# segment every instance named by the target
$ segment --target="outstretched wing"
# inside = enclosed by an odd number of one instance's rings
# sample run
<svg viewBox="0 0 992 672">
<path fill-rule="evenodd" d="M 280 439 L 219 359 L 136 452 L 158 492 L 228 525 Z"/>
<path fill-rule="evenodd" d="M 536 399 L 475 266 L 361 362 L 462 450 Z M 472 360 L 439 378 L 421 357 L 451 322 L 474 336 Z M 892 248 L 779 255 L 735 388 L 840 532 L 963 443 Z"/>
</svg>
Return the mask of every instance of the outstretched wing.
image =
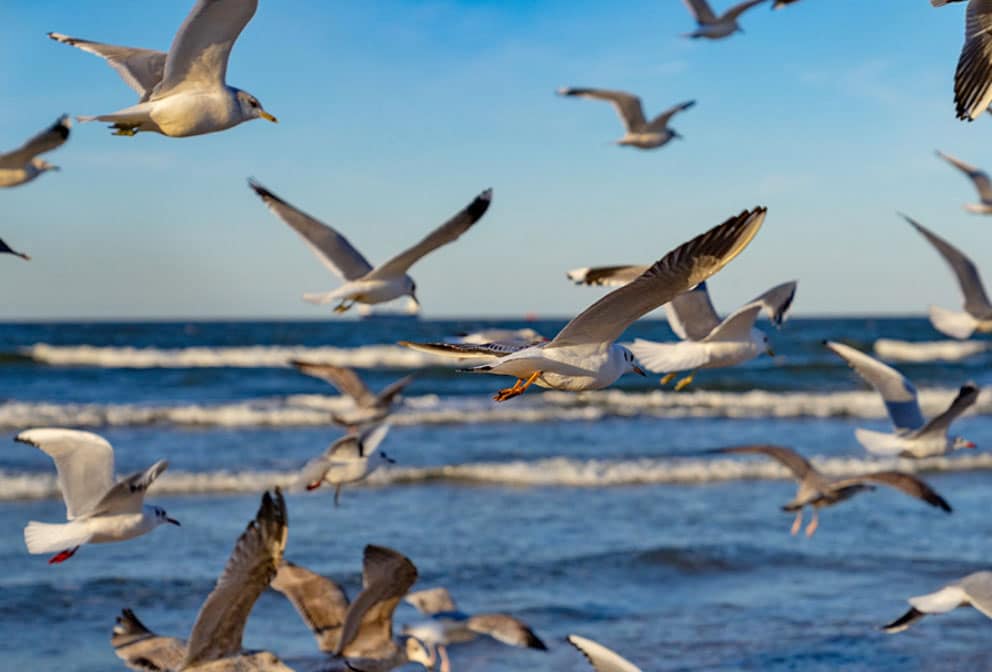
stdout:
<svg viewBox="0 0 992 672">
<path fill-rule="evenodd" d="M 634 281 L 607 294 L 566 325 L 546 347 L 555 347 L 613 342 L 637 319 L 713 275 L 738 255 L 750 242 L 760 229 L 767 209 L 759 207 L 749 211 L 745 211 L 674 249 L 658 261 Z"/>
<path fill-rule="evenodd" d="M 488 343 L 484 344 L 455 343 L 415 343 L 407 341 L 399 341 L 398 344 L 415 350 L 432 354 L 465 359 L 498 358 L 533 346 L 522 344 Z"/>
<path fill-rule="evenodd" d="M 487 189 L 480 194 L 467 206 L 420 241 L 373 270 L 369 278 L 400 276 L 406 273 L 410 267 L 420 259 L 436 249 L 455 241 L 475 224 L 488 211 L 492 198 L 492 189 Z"/>
<path fill-rule="evenodd" d="M 956 70 L 954 87 L 957 118 L 972 121 L 985 112 L 992 100 L 992 0 L 970 0 L 967 7 L 966 17 L 965 40 Z"/>
<path fill-rule="evenodd" d="M 394 400 L 416 377 L 412 374 L 406 376 L 391 383 L 377 394 L 377 399 L 379 404 L 386 406 L 392 404 Z"/>
<path fill-rule="evenodd" d="M 869 482 L 882 484 L 899 490 L 911 496 L 943 510 L 948 513 L 952 512 L 951 506 L 934 490 L 922 480 L 910 474 L 892 471 L 882 471 L 832 482 L 831 486 L 837 489 Z"/>
<path fill-rule="evenodd" d="M 643 265 L 624 265 L 620 266 L 587 267 L 570 270 L 565 275 L 576 284 L 593 285 L 617 287 L 625 285 L 643 274 L 650 267 Z"/>
<path fill-rule="evenodd" d="M 747 0 L 736 5 L 726 10 L 722 18 L 729 20 L 735 20 L 744 12 L 753 7 L 767 0 Z"/>
<path fill-rule="evenodd" d="M 607 101 L 613 105 L 627 132 L 632 133 L 643 131 L 646 125 L 641 99 L 635 95 L 622 91 L 588 88 L 573 88 L 559 88 L 559 95 Z"/>
<path fill-rule="evenodd" d="M 143 672 L 165 672 L 180 669 L 185 654 L 186 646 L 184 641 L 176 638 L 159 636 L 147 628 L 130 609 L 123 609 L 121 615 L 117 617 L 115 626 L 112 632 L 111 643 L 117 656 L 122 659 L 129 668 Z"/>
<path fill-rule="evenodd" d="M 323 380 L 354 400 L 357 405 L 367 407 L 375 405 L 376 397 L 368 388 L 353 369 L 329 364 L 312 363 L 300 360 L 290 360 L 290 364 L 302 373 Z"/>
<path fill-rule="evenodd" d="M 761 303 L 769 320 L 777 327 L 783 323 L 794 299 L 797 288 L 797 281 L 790 281 L 776 286 L 768 290 L 748 303 Z"/>
<path fill-rule="evenodd" d="M 646 126 L 646 130 L 658 132 L 664 131 L 672 117 L 679 112 L 689 109 L 695 105 L 695 101 L 691 100 L 677 104 L 664 111 L 649 122 Z"/>
<path fill-rule="evenodd" d="M 314 635 L 321 651 L 331 653 L 337 648 L 340 638 L 340 634 L 348 607 L 348 599 L 342 588 L 334 582 L 316 573 L 287 561 L 283 561 L 271 583 L 271 587 L 285 596 L 292 604 Z"/>
<path fill-rule="evenodd" d="M 706 23 L 715 22 L 717 19 L 707 0 L 683 0 L 683 2 L 698 23 Z"/>
<path fill-rule="evenodd" d="M 144 471 L 132 473 L 119 481 L 109 490 L 93 508 L 89 515 L 107 515 L 131 513 L 141 513 L 145 494 L 147 489 L 168 466 L 168 460 L 159 460 Z"/>
<path fill-rule="evenodd" d="M 4 154 L 0 154 L 0 169 L 12 169 L 24 167 L 32 158 L 55 149 L 62 145 L 68 138 L 70 134 L 71 121 L 66 114 L 57 119 L 55 123 L 26 141 L 21 147 Z"/>
<path fill-rule="evenodd" d="M 946 410 L 933 418 L 919 431 L 920 435 L 931 433 L 945 434 L 954 420 L 962 414 L 978 400 L 979 388 L 975 385 L 970 383 L 961 387 L 955 398 Z"/>
<path fill-rule="evenodd" d="M 761 304 L 751 303 L 737 310 L 720 323 L 706 338 L 706 342 L 723 341 L 748 341 L 758 316 L 762 309 Z"/>
<path fill-rule="evenodd" d="M 613 651 L 594 641 L 573 634 L 568 636 L 568 641 L 582 653 L 596 672 L 641 672 L 640 669 Z"/>
<path fill-rule="evenodd" d="M 720 319 L 711 301 L 705 280 L 689 291 L 679 294 L 664 306 L 669 325 L 678 337 L 684 340 L 701 341 L 720 324 Z"/>
<path fill-rule="evenodd" d="M 983 171 L 950 155 L 937 151 L 936 155 L 950 164 L 966 175 L 973 183 L 982 201 L 992 201 L 992 182 L 987 174 Z"/>
<path fill-rule="evenodd" d="M 992 306 L 986 294 L 985 289 L 977 268 L 971 260 L 959 250 L 906 215 L 902 215 L 910 224 L 934 246 L 950 267 L 956 278 L 964 298 L 964 309 L 973 316 L 980 319 L 992 314 Z"/>
<path fill-rule="evenodd" d="M 726 454 L 761 454 L 776 460 L 792 472 L 797 479 L 801 480 L 811 473 L 817 473 L 811 463 L 791 448 L 781 446 L 762 444 L 755 444 L 718 449 L 711 452 Z"/>
<path fill-rule="evenodd" d="M 446 612 L 454 612 L 458 610 L 457 605 L 446 588 L 442 587 L 438 587 L 409 593 L 405 598 L 406 602 L 413 606 L 422 613 L 429 615 Z"/>
<path fill-rule="evenodd" d="M 142 102 L 146 100 L 156 85 L 163 80 L 167 54 L 161 51 L 105 44 L 73 37 L 51 31 L 48 36 L 55 41 L 76 47 L 86 52 L 102 57 L 119 75 L 127 85 L 138 93 Z"/>
<path fill-rule="evenodd" d="M 477 614 L 469 617 L 465 626 L 472 632 L 487 635 L 501 642 L 512 646 L 542 650 L 547 650 L 547 646 L 533 631 L 527 624 L 507 614 L 496 613 L 492 614 Z"/>
</svg>

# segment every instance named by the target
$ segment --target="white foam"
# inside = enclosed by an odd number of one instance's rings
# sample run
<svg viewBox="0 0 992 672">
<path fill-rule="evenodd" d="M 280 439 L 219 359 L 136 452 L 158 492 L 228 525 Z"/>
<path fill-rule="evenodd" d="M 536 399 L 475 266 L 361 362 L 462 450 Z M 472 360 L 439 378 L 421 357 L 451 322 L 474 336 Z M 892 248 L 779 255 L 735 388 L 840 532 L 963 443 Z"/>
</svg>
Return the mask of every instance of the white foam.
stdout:
<svg viewBox="0 0 992 672">
<path fill-rule="evenodd" d="M 991 343 L 984 341 L 941 341 L 911 342 L 889 339 L 878 339 L 874 345 L 874 351 L 881 358 L 898 362 L 930 362 L 939 361 L 956 362 L 989 350 Z"/>
</svg>

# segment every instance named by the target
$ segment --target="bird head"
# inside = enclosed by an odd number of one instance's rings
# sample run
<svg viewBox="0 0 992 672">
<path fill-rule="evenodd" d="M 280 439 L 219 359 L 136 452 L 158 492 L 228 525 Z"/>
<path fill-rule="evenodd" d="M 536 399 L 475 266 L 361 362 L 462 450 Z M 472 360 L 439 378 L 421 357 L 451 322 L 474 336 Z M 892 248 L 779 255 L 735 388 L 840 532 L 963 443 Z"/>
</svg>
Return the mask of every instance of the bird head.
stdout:
<svg viewBox="0 0 992 672">
<path fill-rule="evenodd" d="M 971 449 L 976 449 L 977 445 L 973 442 L 963 437 L 958 436 L 953 438 L 952 450 Z"/>
<path fill-rule="evenodd" d="M 623 346 L 619 346 L 623 354 L 625 366 L 624 373 L 635 373 L 643 377 L 647 375 L 643 368 L 639 364 L 634 354 L 627 348 Z"/>
<path fill-rule="evenodd" d="M 274 123 L 278 123 L 277 118 L 264 110 L 259 100 L 249 93 L 241 90 L 236 90 L 236 97 L 243 117 L 247 119 L 261 118 Z"/>
<path fill-rule="evenodd" d="M 429 670 L 433 670 L 436 662 L 437 657 L 432 649 L 419 639 L 408 635 L 405 639 L 405 650 L 406 656 L 409 661 L 419 663 Z"/>
<path fill-rule="evenodd" d="M 171 518 L 163 508 L 157 506 L 152 508 L 155 518 L 157 524 L 171 524 L 177 526 L 181 526 L 178 520 Z"/>
</svg>

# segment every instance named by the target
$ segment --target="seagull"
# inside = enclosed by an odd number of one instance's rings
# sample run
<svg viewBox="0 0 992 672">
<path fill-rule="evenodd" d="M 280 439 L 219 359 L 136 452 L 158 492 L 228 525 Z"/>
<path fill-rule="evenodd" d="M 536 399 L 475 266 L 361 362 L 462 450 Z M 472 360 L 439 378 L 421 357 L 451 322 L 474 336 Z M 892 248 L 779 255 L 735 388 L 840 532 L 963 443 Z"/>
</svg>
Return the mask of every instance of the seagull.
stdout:
<svg viewBox="0 0 992 672">
<path fill-rule="evenodd" d="M 642 149 L 651 149 L 661 147 L 673 139 L 683 137 L 674 130 L 669 128 L 668 123 L 674 115 L 693 106 L 696 101 L 687 101 L 674 106 L 663 112 L 649 122 L 645 119 L 641 99 L 627 92 L 588 88 L 559 88 L 558 95 L 609 101 L 614 106 L 625 128 L 625 135 L 614 143 L 621 146 L 630 146 Z"/>
<path fill-rule="evenodd" d="M 137 104 L 110 114 L 78 117 L 80 122 L 99 121 L 110 122 L 115 135 L 132 136 L 139 132 L 155 132 L 172 137 L 186 137 L 221 131 L 256 118 L 277 122 L 251 93 L 226 85 L 226 73 L 230 53 L 235 41 L 256 12 L 258 0 L 198 0 L 177 33 L 168 53 L 152 50 L 104 44 L 52 32 L 47 35 L 54 40 L 102 57 L 140 97 Z"/>
<path fill-rule="evenodd" d="M 272 588 L 281 593 L 291 602 L 314 635 L 321 651 L 337 658 L 327 670 L 360 670 L 364 672 L 385 672 L 414 661 L 431 670 L 436 661 L 426 645 L 413 637 L 401 637 L 398 643 L 392 636 L 393 614 L 398 603 L 417 580 L 418 570 L 406 556 L 386 547 L 367 545 L 364 550 L 363 565 L 363 589 L 350 604 L 344 590 L 334 582 L 303 567 L 284 560 L 272 582 Z"/>
<path fill-rule="evenodd" d="M 775 326 L 780 325 L 793 301 L 797 284 L 793 281 L 778 285 L 757 297 L 721 321 L 711 302 L 705 282 L 678 296 L 664 306 L 671 327 L 681 341 L 677 343 L 659 343 L 636 338 L 631 347 L 632 352 L 650 371 L 667 373 L 660 382 L 665 385 L 673 379 L 678 371 L 691 370 L 690 374 L 675 384 L 676 391 L 683 389 L 693 381 L 696 369 L 729 367 L 748 361 L 764 353 L 775 356 L 765 333 L 754 326 L 759 313 L 764 309 Z"/>
<path fill-rule="evenodd" d="M 395 461 L 377 448 L 391 429 L 388 424 L 380 424 L 372 427 L 359 434 L 348 434 L 334 442 L 323 454 L 311 460 L 304 466 L 297 483 L 309 490 L 318 489 L 324 482 L 335 486 L 334 505 L 338 507 L 341 490 L 344 484 L 355 483 L 363 480 L 384 464 L 394 464 Z"/>
<path fill-rule="evenodd" d="M 72 557 L 82 544 L 119 542 L 142 535 L 165 523 L 180 525 L 178 521 L 169 517 L 163 508 L 143 504 L 145 491 L 169 465 L 165 460 L 158 461 L 144 471 L 133 473 L 114 483 L 114 454 L 110 443 L 101 436 L 88 432 L 57 428 L 36 428 L 21 432 L 15 437 L 16 441 L 37 447 L 53 459 L 58 475 L 58 484 L 66 506 L 68 524 L 51 524 L 32 521 L 25 527 L 24 538 L 29 554 L 41 554 L 59 551 L 49 560 L 49 564 L 61 563 Z"/>
<path fill-rule="evenodd" d="M 806 537 L 811 537 L 818 527 L 819 509 L 836 504 L 864 491 L 874 490 L 874 483 L 890 486 L 949 513 L 953 512 L 950 505 L 926 483 L 912 475 L 894 471 L 882 471 L 848 478 L 832 479 L 823 475 L 808 461 L 791 448 L 772 445 L 748 445 L 714 450 L 710 452 L 725 454 L 761 454 L 776 460 L 788 469 L 799 484 L 794 499 L 782 507 L 784 511 L 797 513 L 791 529 L 793 535 L 797 534 L 802 524 L 804 507 L 809 506 L 813 507 L 813 517 L 806 529 Z"/>
<path fill-rule="evenodd" d="M 416 284 L 406 272 L 419 260 L 436 249 L 456 240 L 476 223 L 488 210 L 492 197 L 492 189 L 485 190 L 467 206 L 420 241 L 374 269 L 361 253 L 343 236 L 333 229 L 282 200 L 257 182 L 250 180 L 249 185 L 259 195 L 270 210 L 298 233 L 325 266 L 344 280 L 346 284 L 328 293 L 303 295 L 305 300 L 318 304 L 339 301 L 334 312 L 344 312 L 355 303 L 368 304 L 382 303 L 407 295 L 416 303 Z"/>
<path fill-rule="evenodd" d="M 414 349 L 463 358 L 489 358 L 493 362 L 462 370 L 469 372 L 511 376 L 518 379 L 513 386 L 499 391 L 493 399 L 501 402 L 522 394 L 534 383 L 541 387 L 569 391 L 593 390 L 608 387 L 626 372 L 644 373 L 630 349 L 615 342 L 634 321 L 719 271 L 745 248 L 757 233 L 765 218 L 766 208 L 758 207 L 744 211 L 671 251 L 632 282 L 607 294 L 571 321 L 550 341 L 524 347 L 499 344 L 468 345 L 443 343 L 400 343 Z"/>
<path fill-rule="evenodd" d="M 201 607 L 188 640 L 159 636 L 144 626 L 130 609 L 125 609 L 117 620 L 111 642 L 117 655 L 130 669 L 146 671 L 177 672 L 181 670 L 202 670 L 206 672 L 293 672 L 269 651 L 247 652 L 242 649 L 242 638 L 246 622 L 257 599 L 269 586 L 281 563 L 288 532 L 288 518 L 284 498 L 277 487 L 272 496 L 268 491 L 263 494 L 258 512 L 237 541 L 224 569 L 215 586 Z"/>
<path fill-rule="evenodd" d="M 63 145 L 70 135 L 71 121 L 67 115 L 62 115 L 53 125 L 29 139 L 21 146 L 9 152 L 0 154 L 0 188 L 17 186 L 31 181 L 46 171 L 59 171 L 59 167 L 37 157 L 41 154 L 51 151 Z"/>
<path fill-rule="evenodd" d="M 382 421 L 390 414 L 396 402 L 396 398 L 413 380 L 415 376 L 409 375 L 393 382 L 377 394 L 373 393 L 362 381 L 353 369 L 327 364 L 313 363 L 300 360 L 290 360 L 291 364 L 301 373 L 321 379 L 333 386 L 354 401 L 355 410 L 343 416 L 332 414 L 332 421 L 349 429 L 356 429 L 362 426 Z"/>
<path fill-rule="evenodd" d="M 825 341 L 824 345 L 847 362 L 853 369 L 881 395 L 895 430 L 894 433 L 877 432 L 861 428 L 855 430 L 855 437 L 868 451 L 877 455 L 922 458 L 936 456 L 955 450 L 977 448 L 974 443 L 962 437 L 950 437 L 946 434 L 953 421 L 976 402 L 979 392 L 978 387 L 970 383 L 963 385 L 947 410 L 926 422 L 919 406 L 917 391 L 911 382 L 895 369 L 851 347 L 835 342 Z"/>
<path fill-rule="evenodd" d="M 738 17 L 747 10 L 765 1 L 766 0 L 747 0 L 731 7 L 719 16 L 715 15 L 707 0 L 682 0 L 697 22 L 698 26 L 697 30 L 684 36 L 684 37 L 718 39 L 727 37 L 736 32 L 743 32 L 737 22 Z"/>
<path fill-rule="evenodd" d="M 964 298 L 964 312 L 951 311 L 937 306 L 929 306 L 929 317 L 934 327 L 942 333 L 956 339 L 967 339 L 976 331 L 983 333 L 992 333 L 992 303 L 990 303 L 977 268 L 971 260 L 959 250 L 906 215 L 901 215 L 935 247 L 950 267 L 956 278 Z"/>
<path fill-rule="evenodd" d="M 910 609 L 903 615 L 891 623 L 881 626 L 884 631 L 892 634 L 904 631 L 927 614 L 942 614 L 963 606 L 972 606 L 988 618 L 992 618 L 992 571 L 981 571 L 973 573 L 930 594 L 909 598 Z"/>
<path fill-rule="evenodd" d="M 15 250 L 9 246 L 6 242 L 0 239 L 0 253 L 4 253 L 13 255 L 21 258 L 28 261 L 32 258 L 29 255 Z"/>
<path fill-rule="evenodd" d="M 451 644 L 471 641 L 479 635 L 487 635 L 499 641 L 512 646 L 542 650 L 547 650 L 546 646 L 527 624 L 507 614 L 499 613 L 489 613 L 470 615 L 460 611 L 445 588 L 440 587 L 407 594 L 405 601 L 427 616 L 427 620 L 404 626 L 401 633 L 418 638 L 439 654 L 441 672 L 449 672 L 450 666 L 446 648 Z"/>
<path fill-rule="evenodd" d="M 964 210 L 976 214 L 992 214 L 992 184 L 987 173 L 952 156 L 937 151 L 936 155 L 946 161 L 966 175 L 973 182 L 981 200 L 980 204 L 965 204 Z"/>
<path fill-rule="evenodd" d="M 962 120 L 973 121 L 988 109 L 992 99 L 992 37 L 989 33 L 992 25 L 992 3 L 987 0 L 969 0 L 966 12 L 965 40 L 956 69 L 954 87 L 957 118 Z M 937 7 L 965 0 L 931 0 L 932 6 Z"/>
<path fill-rule="evenodd" d="M 641 672 L 640 669 L 613 651 L 596 642 L 571 633 L 567 638 L 572 645 L 582 653 L 596 672 Z"/>
</svg>

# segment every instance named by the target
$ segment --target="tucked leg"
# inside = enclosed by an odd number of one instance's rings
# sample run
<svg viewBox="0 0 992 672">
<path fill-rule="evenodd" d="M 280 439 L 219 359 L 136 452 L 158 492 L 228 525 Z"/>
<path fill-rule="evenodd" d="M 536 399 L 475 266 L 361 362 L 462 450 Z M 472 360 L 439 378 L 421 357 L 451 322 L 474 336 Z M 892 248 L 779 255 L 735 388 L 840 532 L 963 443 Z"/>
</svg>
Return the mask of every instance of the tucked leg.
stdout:
<svg viewBox="0 0 992 672">
<path fill-rule="evenodd" d="M 801 529 L 803 518 L 803 510 L 801 507 L 797 512 L 793 523 L 791 527 L 791 535 L 796 536 Z"/>
<path fill-rule="evenodd" d="M 352 301 L 343 301 L 337 305 L 334 309 L 334 313 L 343 313 L 350 309 L 354 302 Z"/>
<path fill-rule="evenodd" d="M 80 546 L 77 546 L 70 549 L 65 550 L 57 554 L 48 560 L 48 564 L 58 564 L 63 562 L 67 560 L 73 556 L 76 552 Z"/>
<path fill-rule="evenodd" d="M 660 385 L 664 386 L 668 384 L 676 377 L 677 373 L 675 372 L 670 372 L 663 376 L 660 380 Z"/>
<path fill-rule="evenodd" d="M 811 520 L 806 529 L 806 537 L 812 537 L 818 527 L 818 509 L 814 508 L 813 512 L 813 516 Z"/>
<path fill-rule="evenodd" d="M 139 124 L 130 124 L 122 122 L 118 122 L 110 126 L 116 131 L 111 135 L 119 136 L 132 137 L 136 135 Z"/>
<path fill-rule="evenodd" d="M 339 500 L 342 488 L 342 484 L 338 484 L 335 489 L 334 502 L 335 507 L 339 507 Z"/>
<path fill-rule="evenodd" d="M 676 383 L 674 390 L 676 391 L 680 391 L 686 388 L 693 382 L 694 378 L 695 372 L 691 372 L 690 374 L 686 376 Z"/>
<path fill-rule="evenodd" d="M 513 387 L 500 390 L 494 397 L 496 401 L 501 402 L 520 395 L 524 393 L 537 379 L 544 372 L 540 371 L 536 371 L 525 381 L 518 379 Z"/>
</svg>

